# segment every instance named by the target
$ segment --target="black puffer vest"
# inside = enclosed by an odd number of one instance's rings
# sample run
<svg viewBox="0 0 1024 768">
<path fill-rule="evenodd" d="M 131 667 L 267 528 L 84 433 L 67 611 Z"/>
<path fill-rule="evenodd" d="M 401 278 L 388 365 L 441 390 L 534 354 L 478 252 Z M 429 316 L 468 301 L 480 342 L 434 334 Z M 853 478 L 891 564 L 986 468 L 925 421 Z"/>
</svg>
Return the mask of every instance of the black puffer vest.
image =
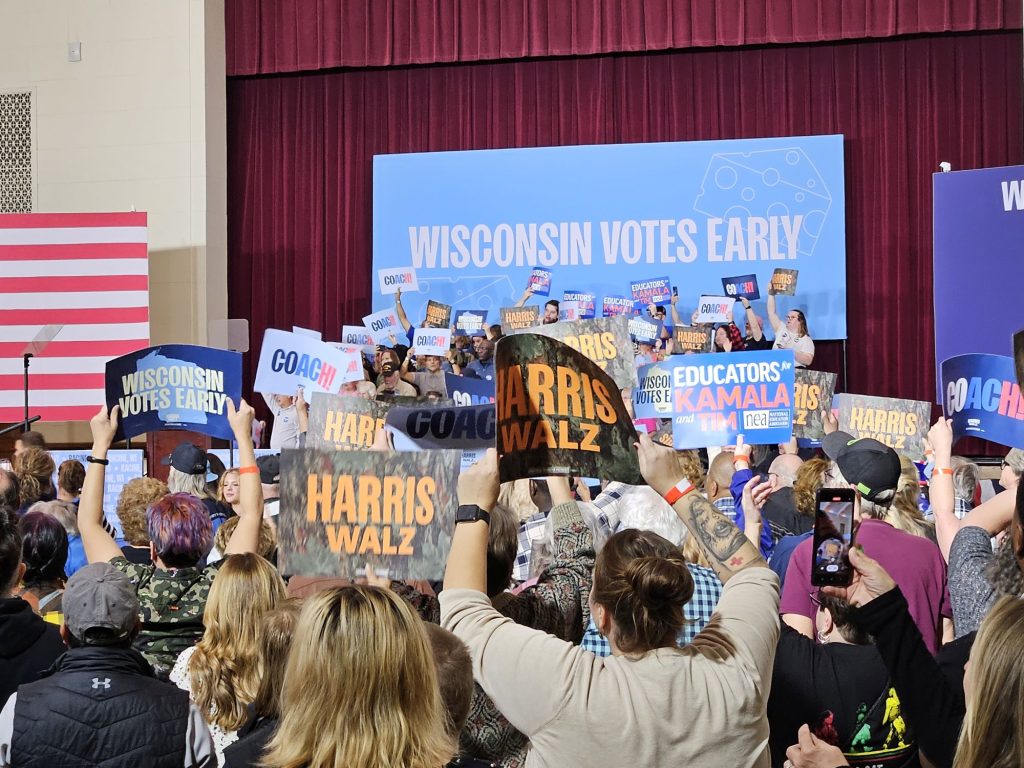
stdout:
<svg viewBox="0 0 1024 768">
<path fill-rule="evenodd" d="M 71 649 L 58 659 L 42 680 L 18 688 L 11 748 L 12 764 L 16 766 L 83 766 L 179 768 L 184 765 L 189 708 L 188 694 L 172 685 L 156 680 L 147 662 L 135 650 L 89 647 Z"/>
</svg>

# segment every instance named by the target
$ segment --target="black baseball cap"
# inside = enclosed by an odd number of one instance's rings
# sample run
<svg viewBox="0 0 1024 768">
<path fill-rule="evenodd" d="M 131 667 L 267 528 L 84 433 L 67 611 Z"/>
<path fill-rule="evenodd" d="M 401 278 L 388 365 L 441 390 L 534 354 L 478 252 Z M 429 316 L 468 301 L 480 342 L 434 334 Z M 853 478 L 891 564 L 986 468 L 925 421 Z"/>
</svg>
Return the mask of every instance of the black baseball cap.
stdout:
<svg viewBox="0 0 1024 768">
<path fill-rule="evenodd" d="M 208 456 L 200 447 L 188 442 L 183 442 L 177 446 L 171 454 L 162 460 L 162 465 L 169 465 L 180 472 L 191 475 L 206 474 L 208 465 Z"/>
<path fill-rule="evenodd" d="M 876 500 L 881 493 L 896 490 L 901 474 L 901 466 L 899 457 L 893 449 L 872 438 L 855 439 L 847 433 L 838 431 L 825 436 L 822 442 L 822 447 L 827 456 L 835 461 L 846 480 L 856 487 L 863 497 L 871 501 Z"/>
<path fill-rule="evenodd" d="M 280 475 L 279 455 L 278 454 L 260 456 L 257 460 L 257 465 L 259 469 L 261 483 L 268 485 L 274 485 L 279 483 Z"/>
</svg>

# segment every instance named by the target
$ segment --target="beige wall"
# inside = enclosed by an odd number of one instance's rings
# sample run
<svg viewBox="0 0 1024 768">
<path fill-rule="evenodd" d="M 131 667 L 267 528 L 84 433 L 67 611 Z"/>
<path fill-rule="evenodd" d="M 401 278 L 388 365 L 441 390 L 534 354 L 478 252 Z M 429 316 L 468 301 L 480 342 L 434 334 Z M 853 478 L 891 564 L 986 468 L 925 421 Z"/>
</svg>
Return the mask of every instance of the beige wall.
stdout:
<svg viewBox="0 0 1024 768">
<path fill-rule="evenodd" d="M 149 223 L 151 337 L 154 343 L 206 343 L 208 322 L 226 318 L 226 180 L 224 14 L 222 0 L 0 0 L 0 90 L 31 88 L 34 94 L 35 212 L 147 211 Z M 78 425 L 46 424 L 40 428 L 52 442 L 85 441 L 89 434 Z M 68 43 L 81 41 L 82 60 L 68 62 Z"/>
</svg>

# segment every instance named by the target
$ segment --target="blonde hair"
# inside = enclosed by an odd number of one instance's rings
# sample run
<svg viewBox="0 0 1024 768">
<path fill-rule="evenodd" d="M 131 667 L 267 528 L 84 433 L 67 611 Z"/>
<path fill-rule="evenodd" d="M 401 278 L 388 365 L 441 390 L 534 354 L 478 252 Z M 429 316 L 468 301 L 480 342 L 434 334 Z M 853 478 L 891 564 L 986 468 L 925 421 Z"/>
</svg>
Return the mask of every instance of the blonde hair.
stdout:
<svg viewBox="0 0 1024 768">
<path fill-rule="evenodd" d="M 32 504 L 27 513 L 39 512 L 47 514 L 57 520 L 64 528 L 69 537 L 80 535 L 77 520 L 77 510 L 73 502 L 55 501 L 40 501 Z"/>
<path fill-rule="evenodd" d="M 1021 658 L 1024 650 L 1024 602 L 1015 597 L 1006 596 L 1000 599 L 982 622 L 971 652 L 971 684 L 967 710 L 953 764 L 955 768 L 1015 768 L 1024 764 L 1024 663 Z"/>
<path fill-rule="evenodd" d="M 117 502 L 116 513 L 121 523 L 125 538 L 131 545 L 140 546 L 148 544 L 149 540 L 146 512 L 150 504 L 168 494 L 169 490 L 167 484 L 155 478 L 139 477 L 131 480 L 123 486 Z"/>
<path fill-rule="evenodd" d="M 895 528 L 902 530 L 908 533 L 926 538 L 934 538 L 934 526 L 925 519 L 919 507 L 920 486 L 918 470 L 910 458 L 900 455 L 901 473 L 892 503 L 883 519 Z"/>
<path fill-rule="evenodd" d="M 240 475 L 239 468 L 235 467 L 232 467 L 225 470 L 218 479 L 217 486 L 216 500 L 224 505 L 231 506 L 231 504 L 224 498 L 224 486 L 229 475 L 233 474 L 240 480 Z"/>
<path fill-rule="evenodd" d="M 194 475 L 184 473 L 170 466 L 167 482 L 171 494 L 184 493 L 200 499 L 208 498 L 213 499 L 208 490 L 205 473 Z"/>
<path fill-rule="evenodd" d="M 280 697 L 288 657 L 302 607 L 302 600 L 298 598 L 289 598 L 264 615 L 258 630 L 258 650 L 263 667 L 263 671 L 257 691 L 252 704 L 254 714 L 258 717 L 278 717 L 280 713 Z"/>
<path fill-rule="evenodd" d="M 446 732 L 446 718 L 430 647 L 422 621 L 401 598 L 387 590 L 365 586 L 349 586 L 323 591 L 306 600 L 289 656 L 281 698 L 281 720 L 260 765 L 278 768 L 442 768 L 457 753 L 455 740 Z"/>
<path fill-rule="evenodd" d="M 265 520 L 261 520 L 257 548 L 257 554 L 269 561 L 272 560 L 277 547 L 277 538 L 274 528 Z M 224 553 L 230 540 L 236 529 L 240 518 L 236 517 L 231 517 L 220 526 L 214 536 L 214 546 L 219 552 Z"/>
<path fill-rule="evenodd" d="M 236 730 L 248 720 L 247 707 L 255 698 L 263 671 L 257 640 L 258 629 L 263 616 L 287 598 L 285 584 L 275 568 L 260 556 L 251 553 L 230 556 L 226 559 L 210 589 L 203 620 L 205 631 L 189 663 L 189 670 L 192 698 L 208 721 L 227 731 Z"/>
</svg>

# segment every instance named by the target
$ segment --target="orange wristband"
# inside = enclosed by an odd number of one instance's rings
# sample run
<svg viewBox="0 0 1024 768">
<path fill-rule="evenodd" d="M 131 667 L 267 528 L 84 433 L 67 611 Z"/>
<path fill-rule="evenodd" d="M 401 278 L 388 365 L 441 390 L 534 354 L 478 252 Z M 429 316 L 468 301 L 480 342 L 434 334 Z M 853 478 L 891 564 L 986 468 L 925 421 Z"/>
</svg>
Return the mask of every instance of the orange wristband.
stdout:
<svg viewBox="0 0 1024 768">
<path fill-rule="evenodd" d="M 736 463 L 741 461 L 747 463 L 749 466 L 750 462 L 750 456 L 734 456 L 731 462 L 735 465 Z"/>
<path fill-rule="evenodd" d="M 932 473 L 932 478 L 937 477 L 941 475 L 947 475 L 952 477 L 955 471 L 951 468 L 935 468 Z"/>
<path fill-rule="evenodd" d="M 671 505 L 673 505 L 684 496 L 696 488 L 684 477 L 664 495 L 665 500 Z"/>
<path fill-rule="evenodd" d="M 259 467 L 255 465 L 251 465 L 238 468 L 238 472 L 240 475 L 249 474 L 259 474 Z"/>
</svg>

